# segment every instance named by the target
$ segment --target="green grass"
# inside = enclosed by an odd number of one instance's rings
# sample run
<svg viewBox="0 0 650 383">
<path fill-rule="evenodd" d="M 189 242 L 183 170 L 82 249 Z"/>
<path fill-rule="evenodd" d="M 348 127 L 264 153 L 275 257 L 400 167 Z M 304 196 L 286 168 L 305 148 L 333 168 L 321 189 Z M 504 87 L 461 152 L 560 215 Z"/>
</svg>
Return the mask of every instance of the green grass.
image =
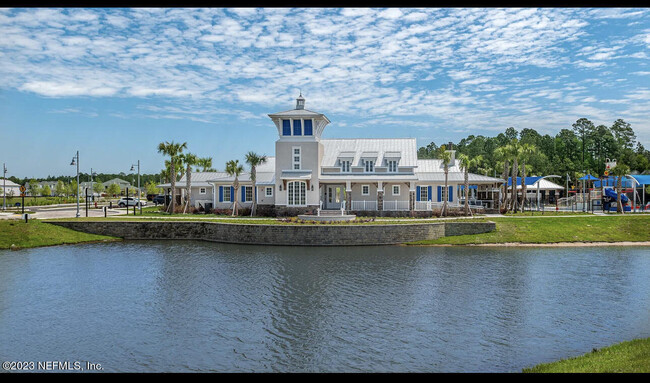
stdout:
<svg viewBox="0 0 650 383">
<path fill-rule="evenodd" d="M 22 220 L 0 220 L 0 249 L 9 249 L 13 245 L 19 248 L 28 248 L 44 246 L 89 242 L 113 240 L 119 239 L 111 237 L 84 233 L 49 224 L 36 220 L 30 220 L 27 224 Z"/>
<path fill-rule="evenodd" d="M 594 351 L 578 357 L 538 365 L 534 367 L 524 369 L 523 372 L 528 373 L 641 373 L 650 373 L 650 338 L 644 338 L 620 343 Z"/>
<path fill-rule="evenodd" d="M 509 216 L 554 216 L 563 215 L 561 216 L 568 215 L 592 215 L 592 212 L 572 211 L 564 211 L 546 210 L 544 211 L 531 211 L 512 213 L 514 212 L 509 212 L 504 215 Z"/>
<path fill-rule="evenodd" d="M 595 242 L 650 241 L 650 215 L 596 216 L 590 216 L 521 218 L 515 217 L 506 218 L 502 217 L 489 219 L 496 223 L 496 231 L 482 234 L 444 237 L 436 240 L 419 241 L 410 243 L 416 245 L 426 245 L 449 244 L 457 245 L 503 243 L 527 243 L 538 244 L 564 242 Z"/>
<path fill-rule="evenodd" d="M 35 197 L 28 196 L 24 198 L 25 206 L 44 206 L 58 204 L 72 203 L 76 203 L 76 199 L 73 197 Z M 6 200 L 7 207 L 14 207 L 15 203 L 22 203 L 22 197 L 7 197 L 7 202 Z M 83 196 L 80 200 L 80 203 L 84 203 Z M 1 202 L 1 196 L 0 198 L 0 204 Z"/>
</svg>

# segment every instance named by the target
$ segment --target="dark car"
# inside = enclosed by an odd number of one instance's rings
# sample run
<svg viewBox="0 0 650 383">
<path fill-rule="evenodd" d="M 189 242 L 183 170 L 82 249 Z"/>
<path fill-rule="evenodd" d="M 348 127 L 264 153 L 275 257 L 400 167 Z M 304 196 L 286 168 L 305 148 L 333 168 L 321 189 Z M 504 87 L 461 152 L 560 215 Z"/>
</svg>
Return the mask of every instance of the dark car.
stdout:
<svg viewBox="0 0 650 383">
<path fill-rule="evenodd" d="M 155 205 L 162 204 L 166 203 L 165 202 L 165 196 L 163 195 L 158 195 L 154 197 L 152 201 Z"/>
</svg>

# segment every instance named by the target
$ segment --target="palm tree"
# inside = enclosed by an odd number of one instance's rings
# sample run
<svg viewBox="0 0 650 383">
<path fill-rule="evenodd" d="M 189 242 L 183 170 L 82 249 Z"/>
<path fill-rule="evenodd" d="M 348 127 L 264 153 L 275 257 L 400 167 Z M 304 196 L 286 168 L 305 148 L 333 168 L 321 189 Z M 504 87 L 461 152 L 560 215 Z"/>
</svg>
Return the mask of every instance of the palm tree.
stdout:
<svg viewBox="0 0 650 383">
<path fill-rule="evenodd" d="M 226 163 L 225 171 L 229 175 L 235 177 L 233 185 L 235 193 L 233 201 L 234 201 L 233 206 L 233 211 L 232 215 L 234 216 L 238 214 L 237 198 L 239 186 L 238 176 L 244 171 L 243 167 L 238 160 L 231 160 Z"/>
<path fill-rule="evenodd" d="M 521 154 L 521 145 L 515 137 L 510 144 L 506 145 L 506 150 L 510 159 L 511 157 L 513 162 L 512 173 L 512 177 L 509 210 L 514 210 L 515 214 L 518 209 L 517 186 L 516 180 L 518 173 L 518 160 Z"/>
<path fill-rule="evenodd" d="M 215 171 L 212 168 L 212 157 L 203 157 L 198 159 L 198 161 L 196 165 L 201 167 L 203 172 Z"/>
<path fill-rule="evenodd" d="M 509 158 L 508 153 L 507 146 L 503 146 L 498 148 L 494 152 L 495 156 L 498 160 L 503 162 L 503 169 L 502 178 L 506 181 L 503 185 L 503 189 L 501 197 L 501 206 L 505 206 L 507 201 L 507 182 L 509 171 Z"/>
<path fill-rule="evenodd" d="M 448 192 L 448 176 L 449 164 L 451 161 L 451 152 L 446 150 L 446 145 L 441 145 L 438 150 L 437 156 L 442 162 L 444 168 L 445 180 L 444 193 L 445 197 L 443 200 L 443 206 L 441 216 L 446 216 L 447 212 L 447 202 L 449 198 L 447 194 Z"/>
<path fill-rule="evenodd" d="M 176 181 L 176 173 L 175 166 L 178 161 L 178 157 L 187 146 L 187 142 L 180 143 L 176 143 L 173 141 L 169 142 L 165 141 L 166 142 L 161 142 L 158 146 L 158 152 L 166 155 L 170 156 L 170 169 L 171 181 L 172 197 L 171 202 L 169 206 L 172 214 L 174 212 L 175 204 L 175 197 L 176 193 L 175 189 Z"/>
<path fill-rule="evenodd" d="M 610 169 L 610 174 L 617 177 L 617 212 L 624 214 L 624 210 L 621 202 L 622 184 L 622 178 L 627 175 L 631 171 L 628 165 L 618 163 L 614 168 Z"/>
<path fill-rule="evenodd" d="M 258 187 L 255 185 L 256 179 L 256 167 L 266 162 L 267 158 L 264 154 L 261 156 L 251 151 L 246 154 L 246 163 L 250 165 L 251 169 L 251 173 L 250 177 L 253 184 L 254 190 Z M 253 198 L 253 202 L 251 212 L 251 216 L 255 215 L 256 213 L 257 202 L 255 196 L 254 192 Z"/>
<path fill-rule="evenodd" d="M 183 211 L 184 214 L 187 210 L 188 206 L 191 206 L 191 175 L 192 169 L 190 168 L 198 163 L 199 157 L 191 153 L 181 154 L 180 158 L 186 166 L 186 202 Z"/>
<path fill-rule="evenodd" d="M 524 204 L 526 200 L 526 185 L 525 180 L 527 167 L 526 166 L 526 161 L 531 159 L 537 152 L 537 147 L 531 144 L 523 144 L 521 147 L 522 171 L 522 178 L 521 182 L 522 186 L 522 195 L 521 204 L 522 212 L 524 209 Z"/>
<path fill-rule="evenodd" d="M 459 154 L 459 161 L 461 166 L 464 170 L 464 186 L 465 192 L 464 211 L 466 216 L 470 215 L 469 202 L 469 178 L 468 176 L 470 168 L 477 166 L 482 162 L 483 158 L 481 155 L 474 158 L 470 159 L 470 157 L 464 154 Z"/>
</svg>

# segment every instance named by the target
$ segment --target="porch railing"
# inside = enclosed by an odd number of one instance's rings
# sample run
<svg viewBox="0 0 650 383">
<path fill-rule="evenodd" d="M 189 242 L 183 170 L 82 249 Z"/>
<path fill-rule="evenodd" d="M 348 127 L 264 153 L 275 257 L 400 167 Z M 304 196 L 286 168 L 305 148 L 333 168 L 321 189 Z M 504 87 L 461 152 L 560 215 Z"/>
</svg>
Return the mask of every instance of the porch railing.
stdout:
<svg viewBox="0 0 650 383">
<path fill-rule="evenodd" d="M 355 201 L 353 200 L 351 204 L 351 210 L 357 211 L 368 210 L 377 210 L 377 201 Z"/>
<path fill-rule="evenodd" d="M 401 201 L 393 200 L 395 201 L 384 200 L 383 205 L 383 210 L 390 211 L 408 211 L 409 209 L 409 201 Z"/>
</svg>

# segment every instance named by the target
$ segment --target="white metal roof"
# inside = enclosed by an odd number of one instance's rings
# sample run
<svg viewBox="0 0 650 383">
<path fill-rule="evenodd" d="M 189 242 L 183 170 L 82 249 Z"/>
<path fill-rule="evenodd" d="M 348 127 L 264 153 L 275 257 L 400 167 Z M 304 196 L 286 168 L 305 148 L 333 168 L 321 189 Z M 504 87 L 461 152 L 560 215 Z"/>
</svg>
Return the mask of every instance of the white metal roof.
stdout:
<svg viewBox="0 0 650 383">
<path fill-rule="evenodd" d="M 539 190 L 564 190 L 565 188 L 548 180 L 549 179 L 541 179 L 531 185 L 527 185 L 527 192 L 533 190 L 531 191 L 536 191 L 538 183 L 539 183 Z M 521 184 L 517 184 L 517 190 L 521 190 L 522 189 Z"/>
<path fill-rule="evenodd" d="M 377 152 L 377 158 L 375 166 L 379 166 L 383 163 L 384 153 L 389 152 L 393 157 L 397 151 L 402 154 L 398 166 L 417 166 L 417 147 L 415 138 L 395 138 L 389 139 L 379 138 L 375 139 L 359 138 L 354 139 L 321 139 L 320 141 L 324 146 L 324 153 L 321 166 L 336 166 L 337 159 L 342 156 L 349 156 L 354 152 L 354 158 L 352 162 L 352 166 L 356 166 L 360 164 L 360 159 L 367 153 Z"/>
</svg>

